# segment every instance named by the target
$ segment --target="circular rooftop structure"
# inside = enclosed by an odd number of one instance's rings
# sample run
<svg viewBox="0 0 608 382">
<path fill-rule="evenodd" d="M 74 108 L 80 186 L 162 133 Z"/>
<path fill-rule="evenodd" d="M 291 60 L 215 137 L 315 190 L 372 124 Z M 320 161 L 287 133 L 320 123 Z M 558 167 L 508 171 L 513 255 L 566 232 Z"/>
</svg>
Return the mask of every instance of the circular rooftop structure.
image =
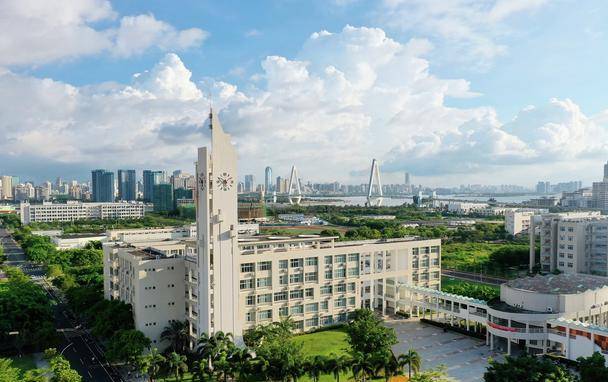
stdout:
<svg viewBox="0 0 608 382">
<path fill-rule="evenodd" d="M 506 285 L 511 288 L 538 293 L 547 294 L 576 294 L 584 292 L 588 290 L 596 290 L 608 286 L 608 278 L 583 274 L 563 274 L 554 275 L 552 274 L 546 275 L 537 275 L 533 277 L 524 277 L 508 281 Z"/>
</svg>

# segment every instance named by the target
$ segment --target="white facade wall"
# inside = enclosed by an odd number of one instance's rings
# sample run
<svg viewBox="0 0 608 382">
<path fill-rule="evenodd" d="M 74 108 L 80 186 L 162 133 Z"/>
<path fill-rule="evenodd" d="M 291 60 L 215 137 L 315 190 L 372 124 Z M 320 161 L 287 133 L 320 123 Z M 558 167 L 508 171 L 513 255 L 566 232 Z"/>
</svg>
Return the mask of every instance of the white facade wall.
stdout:
<svg viewBox="0 0 608 382">
<path fill-rule="evenodd" d="M 22 224 L 28 224 L 32 222 L 43 222 L 70 221 L 88 219 L 138 219 L 143 217 L 145 212 L 145 204 L 140 202 L 95 203 L 88 203 L 68 201 L 66 204 L 56 204 L 46 202 L 42 204 L 36 204 L 22 203 L 20 209 Z"/>
</svg>

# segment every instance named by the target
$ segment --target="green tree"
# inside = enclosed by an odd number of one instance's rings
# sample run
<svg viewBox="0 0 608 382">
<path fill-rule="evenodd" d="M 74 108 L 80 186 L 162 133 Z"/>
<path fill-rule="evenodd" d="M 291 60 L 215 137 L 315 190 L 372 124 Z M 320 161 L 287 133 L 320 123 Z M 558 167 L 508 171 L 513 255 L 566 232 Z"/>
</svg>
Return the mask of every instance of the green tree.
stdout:
<svg viewBox="0 0 608 382">
<path fill-rule="evenodd" d="M 485 382 L 519 382 L 524 381 L 537 382 L 573 382 L 577 379 L 564 368 L 547 359 L 528 355 L 523 355 L 518 357 L 506 356 L 504 362 L 499 362 L 495 360 L 490 360 L 490 364 L 484 375 Z"/>
<path fill-rule="evenodd" d="M 348 335 L 348 341 L 353 351 L 372 354 L 380 353 L 384 356 L 390 353 L 391 346 L 397 344 L 397 338 L 394 329 L 385 327 L 380 319 L 370 309 L 359 309 L 355 311 L 355 317 L 346 327 L 346 331 Z"/>
<path fill-rule="evenodd" d="M 167 360 L 167 364 L 168 368 L 173 375 L 177 381 L 181 381 L 183 377 L 184 373 L 188 372 L 188 366 L 186 362 L 187 360 L 186 356 L 182 355 L 175 352 L 173 352 L 168 355 Z"/>
<path fill-rule="evenodd" d="M 161 341 L 168 341 L 172 350 L 180 354 L 185 354 L 187 347 L 189 339 L 189 327 L 187 321 L 171 321 L 169 325 L 164 328 L 161 334 Z"/>
<path fill-rule="evenodd" d="M 338 356 L 332 353 L 327 360 L 326 364 L 326 368 L 327 372 L 332 374 L 336 382 L 340 382 L 340 374 L 346 372 L 350 370 L 351 361 L 349 357 L 343 356 Z"/>
<path fill-rule="evenodd" d="M 580 382 L 585 382 L 608 381 L 608 369 L 605 364 L 605 359 L 603 355 L 598 352 L 594 352 L 592 356 L 588 357 L 580 357 L 577 359 L 578 363 L 578 367 L 577 368 L 580 374 Z"/>
<path fill-rule="evenodd" d="M 414 375 L 420 371 L 421 367 L 422 359 L 419 354 L 419 353 L 412 349 L 409 349 L 407 353 L 399 355 L 398 360 L 399 366 L 402 367 L 408 366 L 408 380 L 412 378 L 412 370 L 414 373 Z"/>
<path fill-rule="evenodd" d="M 151 341 L 140 331 L 133 329 L 123 329 L 117 331 L 110 339 L 108 344 L 107 353 L 108 358 L 113 361 L 123 361 L 134 365 L 144 351 L 150 347 Z"/>
<path fill-rule="evenodd" d="M 366 353 L 358 351 L 354 351 L 352 354 L 352 364 L 351 364 L 353 375 L 356 381 L 366 382 L 368 378 L 372 377 L 375 373 L 377 369 L 379 362 L 378 354 Z"/>
<path fill-rule="evenodd" d="M 307 374 L 313 382 L 318 382 L 320 378 L 321 374 L 326 372 L 328 364 L 328 360 L 326 356 L 317 355 L 315 357 L 309 358 L 304 362 L 303 367 Z"/>
<path fill-rule="evenodd" d="M 7 358 L 0 358 L 0 382 L 19 382 L 21 376 L 20 370 L 17 368 L 12 366 L 12 360 Z"/>
<path fill-rule="evenodd" d="M 45 350 L 44 354 L 45 358 L 49 363 L 51 372 L 53 376 L 51 378 L 51 382 L 81 382 L 82 378 L 76 370 L 72 369 L 68 360 L 61 355 L 57 353 L 57 351 L 54 347 L 49 349 Z"/>
<path fill-rule="evenodd" d="M 160 370 L 162 364 L 166 362 L 165 357 L 160 354 L 156 348 L 152 348 L 148 354 L 140 355 L 137 359 L 137 364 L 138 368 L 142 374 L 147 374 L 149 377 L 149 381 L 153 382 L 157 376 Z"/>
</svg>

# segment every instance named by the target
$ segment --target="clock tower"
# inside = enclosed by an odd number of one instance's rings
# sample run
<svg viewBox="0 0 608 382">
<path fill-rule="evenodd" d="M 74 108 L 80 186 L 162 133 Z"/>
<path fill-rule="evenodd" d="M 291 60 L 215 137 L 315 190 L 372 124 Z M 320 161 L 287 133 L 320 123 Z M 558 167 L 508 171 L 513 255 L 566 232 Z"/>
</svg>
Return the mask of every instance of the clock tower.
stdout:
<svg viewBox="0 0 608 382">
<path fill-rule="evenodd" d="M 211 149 L 204 147 L 198 148 L 197 175 L 197 242 L 198 288 L 198 334 L 205 332 L 209 334 L 219 331 L 233 333 L 235 340 L 240 342 L 242 338 L 242 330 L 239 319 L 239 305 L 238 301 L 239 283 L 239 257 L 237 228 L 238 222 L 238 199 L 235 181 L 237 174 L 237 154 L 229 135 L 224 132 L 216 114 L 211 110 L 209 116 L 211 135 Z"/>
</svg>

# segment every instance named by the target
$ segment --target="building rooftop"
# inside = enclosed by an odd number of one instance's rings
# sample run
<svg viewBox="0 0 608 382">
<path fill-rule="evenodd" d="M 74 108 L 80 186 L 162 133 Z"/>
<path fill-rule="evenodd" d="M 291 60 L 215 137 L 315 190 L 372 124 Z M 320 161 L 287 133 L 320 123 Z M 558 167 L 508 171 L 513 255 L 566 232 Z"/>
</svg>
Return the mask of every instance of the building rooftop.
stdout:
<svg viewBox="0 0 608 382">
<path fill-rule="evenodd" d="M 139 257 L 141 261 L 142 260 L 157 260 L 169 258 L 173 258 L 175 256 L 169 256 L 160 250 L 149 247 L 143 248 L 132 251 L 129 253 L 133 256 Z"/>
<path fill-rule="evenodd" d="M 608 278 L 581 274 L 562 274 L 556 275 L 551 274 L 547 275 L 537 275 L 533 277 L 528 277 L 520 278 L 508 281 L 506 285 L 512 288 L 548 294 L 574 294 L 583 292 L 589 290 L 596 290 L 608 286 Z"/>
</svg>

